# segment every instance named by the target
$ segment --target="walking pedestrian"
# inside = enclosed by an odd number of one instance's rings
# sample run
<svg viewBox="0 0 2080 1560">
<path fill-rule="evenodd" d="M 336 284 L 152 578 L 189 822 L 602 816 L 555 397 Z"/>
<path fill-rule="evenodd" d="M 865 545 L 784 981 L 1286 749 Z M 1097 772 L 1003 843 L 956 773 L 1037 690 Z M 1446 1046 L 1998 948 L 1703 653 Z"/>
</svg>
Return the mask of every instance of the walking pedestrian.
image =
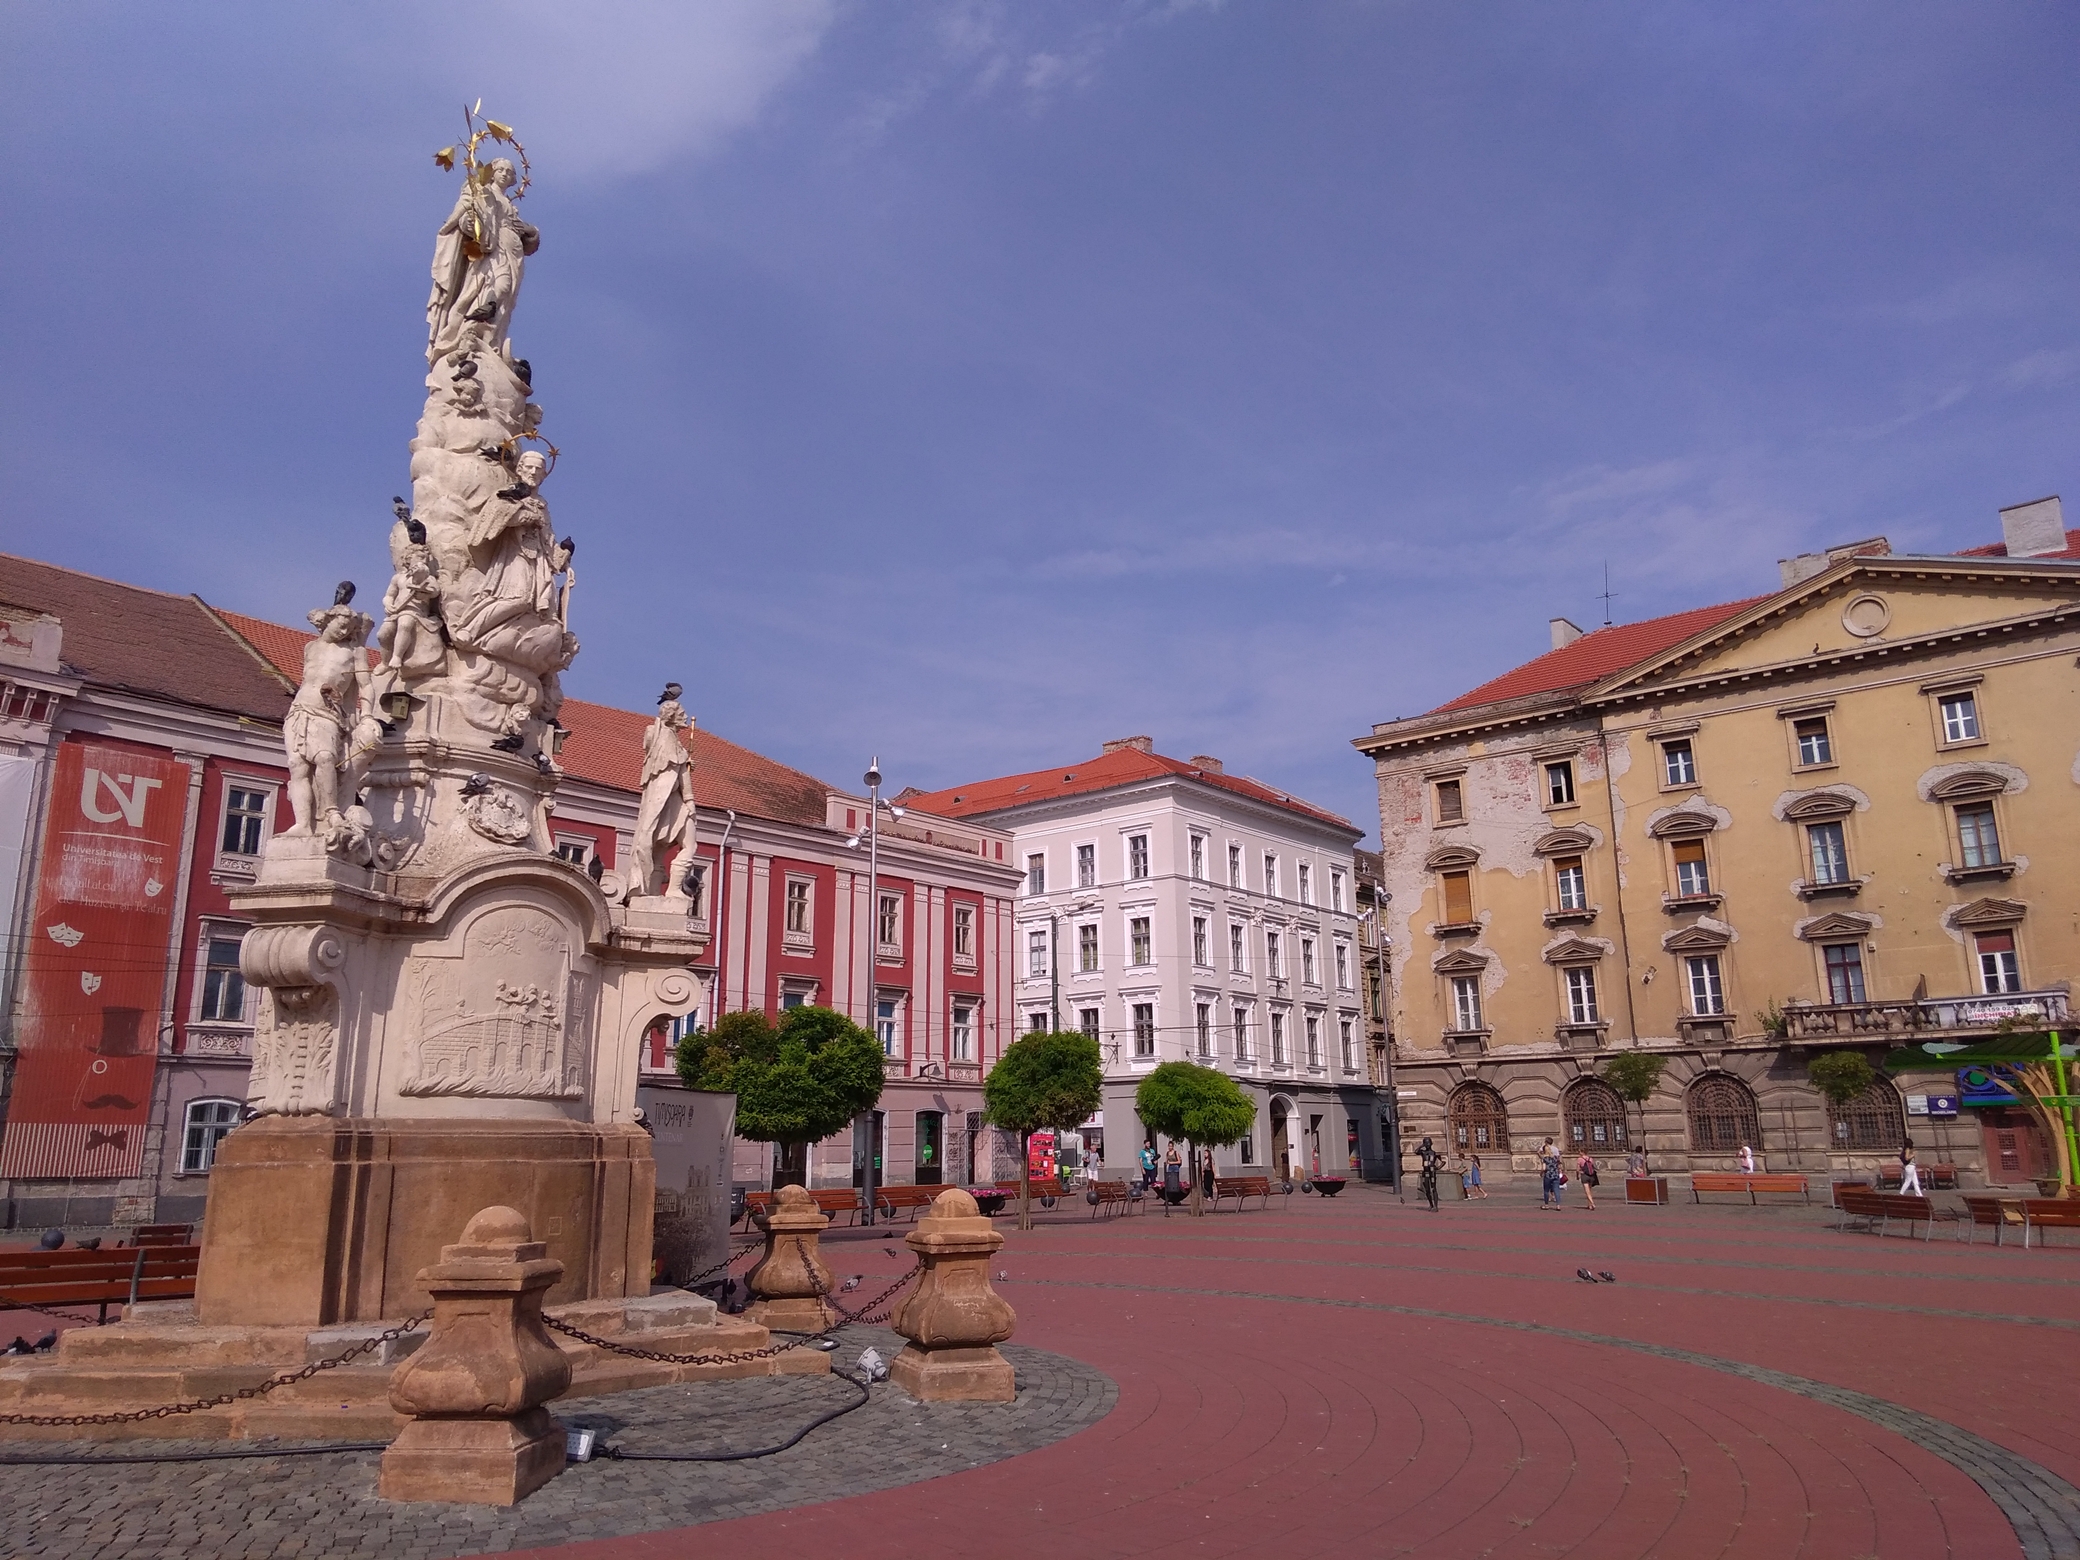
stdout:
<svg viewBox="0 0 2080 1560">
<path fill-rule="evenodd" d="M 1561 1168 L 1560 1154 L 1554 1139 L 1547 1136 L 1539 1153 L 1542 1191 L 1540 1207 L 1542 1211 L 1550 1207 L 1556 1211 L 1561 1208 L 1561 1188 L 1564 1184 L 1564 1175 Z"/>
<path fill-rule="evenodd" d="M 1139 1157 L 1142 1189 L 1145 1191 L 1152 1187 L 1156 1177 L 1157 1156 L 1153 1144 L 1146 1141 L 1141 1149 Z"/>
<path fill-rule="evenodd" d="M 1902 1145 L 1899 1154 L 1901 1169 L 1901 1195 L 1923 1195 L 1914 1148 L 1910 1142 Z"/>
<path fill-rule="evenodd" d="M 1586 1206 L 1590 1211 L 1596 1208 L 1593 1191 L 1600 1182 L 1597 1161 L 1585 1150 L 1577 1161 L 1577 1173 L 1582 1185 Z"/>
<path fill-rule="evenodd" d="M 1470 1199 L 1484 1199 L 1488 1196 L 1483 1182 L 1481 1158 L 1476 1152 L 1469 1155 L 1469 1162 L 1465 1180 L 1466 1194 Z"/>
<path fill-rule="evenodd" d="M 1432 1139 L 1426 1136 L 1421 1142 L 1417 1152 L 1420 1165 L 1420 1189 L 1431 1211 L 1439 1211 L 1439 1197 L 1438 1180 L 1442 1157 L 1433 1146 Z"/>
</svg>

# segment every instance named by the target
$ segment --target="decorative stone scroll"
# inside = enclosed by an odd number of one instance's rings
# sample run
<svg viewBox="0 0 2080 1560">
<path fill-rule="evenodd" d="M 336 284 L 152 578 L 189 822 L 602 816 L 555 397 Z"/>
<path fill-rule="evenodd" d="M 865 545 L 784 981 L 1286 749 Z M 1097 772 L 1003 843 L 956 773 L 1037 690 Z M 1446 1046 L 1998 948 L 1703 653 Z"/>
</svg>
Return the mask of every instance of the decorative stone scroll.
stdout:
<svg viewBox="0 0 2080 1560">
<path fill-rule="evenodd" d="M 334 1114 L 341 1105 L 337 1072 L 338 996 L 334 983 L 345 962 L 345 949 L 337 932 L 326 926 L 286 925 L 252 928 L 241 942 L 241 973 L 248 984 L 261 990 L 246 1103 L 258 1115 Z"/>
</svg>

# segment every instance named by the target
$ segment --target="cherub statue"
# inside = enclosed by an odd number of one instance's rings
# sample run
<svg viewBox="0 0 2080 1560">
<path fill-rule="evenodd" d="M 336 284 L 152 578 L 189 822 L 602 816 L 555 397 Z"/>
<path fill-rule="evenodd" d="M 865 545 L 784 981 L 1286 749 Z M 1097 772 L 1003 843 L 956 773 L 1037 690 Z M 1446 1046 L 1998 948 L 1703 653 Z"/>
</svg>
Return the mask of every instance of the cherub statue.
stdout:
<svg viewBox="0 0 2080 1560">
<path fill-rule="evenodd" d="M 372 625 L 367 615 L 352 609 L 353 584 L 343 581 L 332 606 L 307 614 L 318 636 L 304 647 L 303 678 L 284 722 L 284 740 L 290 775 L 288 788 L 295 821 L 290 834 L 323 836 L 328 849 L 342 848 L 349 838 L 341 798 L 355 799 L 368 760 L 381 742 L 381 729 L 373 714 L 371 676 L 364 647 Z"/>
<path fill-rule="evenodd" d="M 385 617 L 376 637 L 382 655 L 379 668 L 388 682 L 405 673 L 423 671 L 439 666 L 444 652 L 441 636 L 438 569 L 422 524 L 409 518 L 405 523 L 409 539 L 398 560 L 397 567 L 383 600 Z"/>
</svg>

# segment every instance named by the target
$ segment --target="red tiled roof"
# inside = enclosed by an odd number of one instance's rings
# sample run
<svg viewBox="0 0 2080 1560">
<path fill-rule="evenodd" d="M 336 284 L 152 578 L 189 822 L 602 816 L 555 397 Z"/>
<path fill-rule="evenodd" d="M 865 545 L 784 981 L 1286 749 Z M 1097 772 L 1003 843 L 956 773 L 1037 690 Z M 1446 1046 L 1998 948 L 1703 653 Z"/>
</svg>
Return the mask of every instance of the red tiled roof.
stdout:
<svg viewBox="0 0 2080 1560">
<path fill-rule="evenodd" d="M 817 779 L 698 728 L 691 733 L 690 748 L 696 762 L 696 799 L 702 810 L 731 810 L 771 820 L 821 827 L 826 821 L 826 795 L 833 789 Z M 629 792 L 638 791 L 644 733 L 652 716 L 567 698 L 559 714 L 569 733 L 559 760 L 568 775 Z M 300 680 L 303 646 L 313 637 L 309 632 L 218 609 L 219 615 L 283 673 Z"/>
<path fill-rule="evenodd" d="M 2066 530 L 2065 535 L 2068 545 L 2063 551 L 2041 555 L 2021 561 L 2029 562 L 2042 561 L 2080 561 L 2080 530 Z M 1956 555 L 1963 557 L 1983 556 L 2004 557 L 2009 556 L 2005 542 L 1998 542 L 1987 545 L 1966 549 Z"/>
<path fill-rule="evenodd" d="M 62 624 L 61 660 L 90 684 L 163 698 L 202 707 L 277 721 L 286 713 L 292 692 L 193 596 L 174 595 L 108 580 L 34 560 L 0 554 L 0 602 L 57 616 Z"/>
<path fill-rule="evenodd" d="M 1554 693 L 1586 685 L 1664 651 L 1731 618 L 1766 598 L 1760 596 L 1740 601 L 1700 608 L 1642 622 L 1602 627 L 1514 669 L 1429 712 L 1436 714 L 1544 693 Z"/>
<path fill-rule="evenodd" d="M 1216 772 L 1137 748 L 1122 748 L 1090 760 L 902 798 L 903 806 L 949 818 L 979 817 L 1030 802 L 1094 792 L 1161 777 L 1181 775 L 1273 807 L 1277 807 L 1362 833 L 1345 818 L 1245 777 Z"/>
</svg>

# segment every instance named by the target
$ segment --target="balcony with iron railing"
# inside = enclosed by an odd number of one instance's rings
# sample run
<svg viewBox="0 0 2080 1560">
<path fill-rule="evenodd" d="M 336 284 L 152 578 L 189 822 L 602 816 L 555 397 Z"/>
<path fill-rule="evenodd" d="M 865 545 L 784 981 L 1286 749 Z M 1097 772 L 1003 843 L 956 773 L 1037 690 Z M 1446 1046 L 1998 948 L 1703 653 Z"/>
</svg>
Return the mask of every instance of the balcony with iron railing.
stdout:
<svg viewBox="0 0 2080 1560">
<path fill-rule="evenodd" d="M 2058 1027 L 2068 1022 L 2069 994 L 2062 989 L 1915 1000 L 1829 1004 L 1790 1003 L 1781 1009 L 1785 1038 L 1792 1041 L 1847 1040 L 1953 1034 L 1963 1036 L 1992 1033 L 2002 1028 Z"/>
</svg>

